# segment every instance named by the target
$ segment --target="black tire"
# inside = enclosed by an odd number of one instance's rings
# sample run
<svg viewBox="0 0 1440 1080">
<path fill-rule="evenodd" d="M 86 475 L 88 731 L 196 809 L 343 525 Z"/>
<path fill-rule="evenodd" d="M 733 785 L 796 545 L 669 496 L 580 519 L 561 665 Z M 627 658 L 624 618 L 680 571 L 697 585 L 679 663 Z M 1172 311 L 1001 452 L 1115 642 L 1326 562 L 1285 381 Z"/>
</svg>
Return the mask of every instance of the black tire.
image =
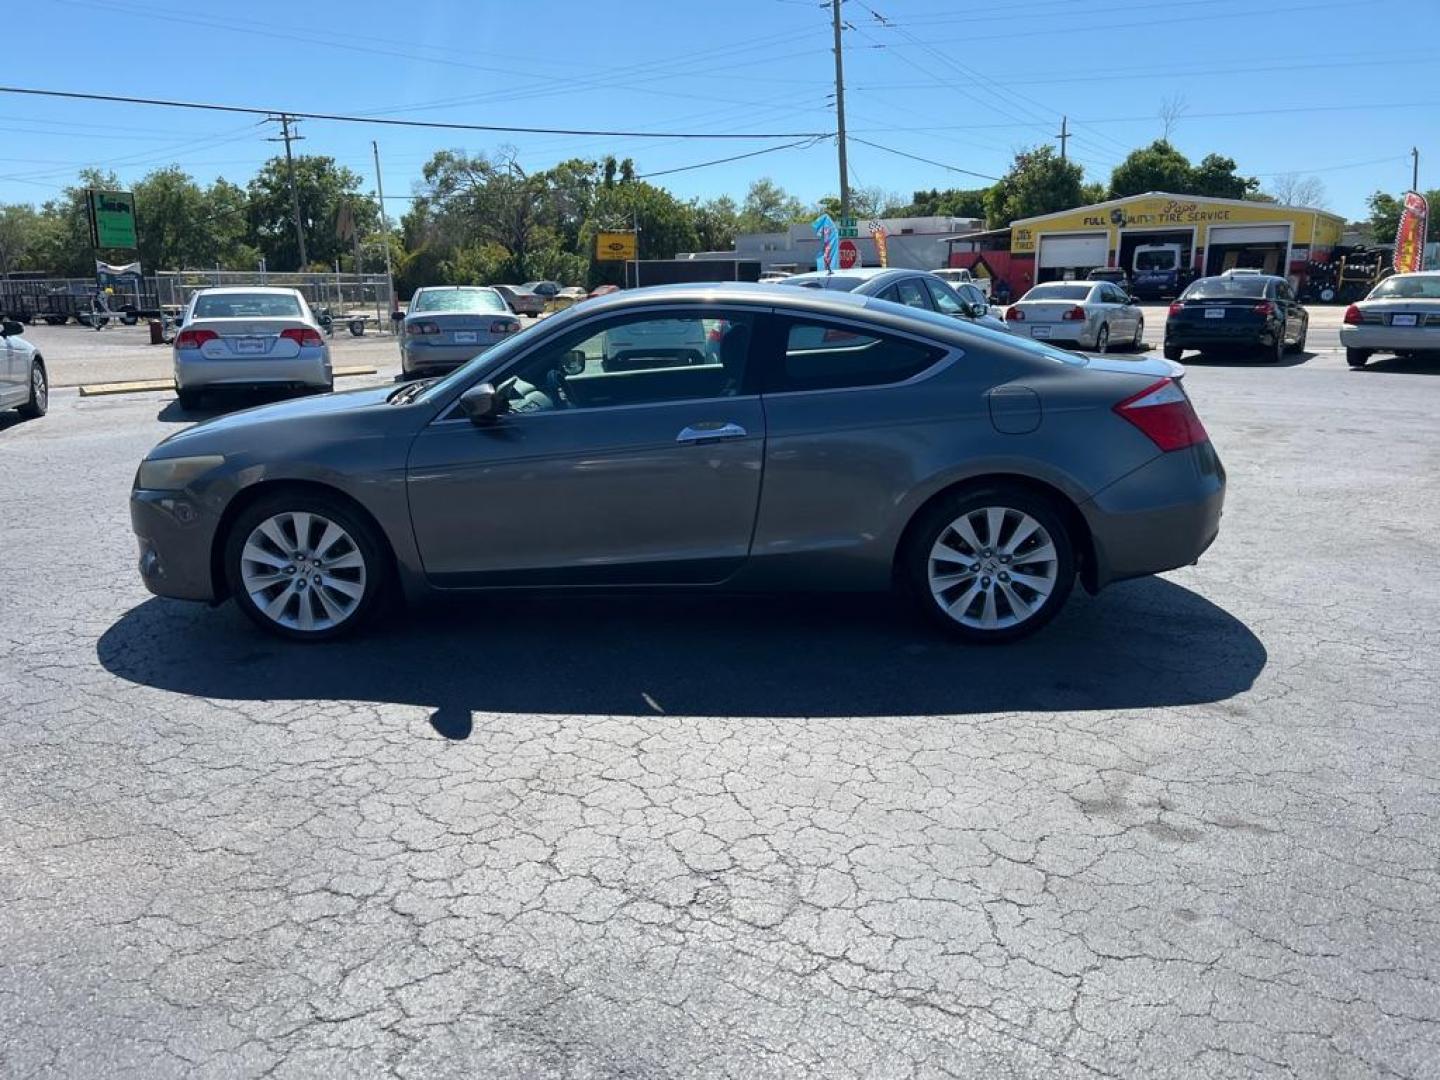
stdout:
<svg viewBox="0 0 1440 1080">
<path fill-rule="evenodd" d="M 64 316 L 44 316 L 44 321 L 47 325 L 54 326 L 60 326 L 65 324 L 68 319 Z"/>
<path fill-rule="evenodd" d="M 1262 359 L 1267 363 L 1278 364 L 1282 362 L 1288 350 L 1284 340 L 1283 329 L 1276 333 L 1274 343 L 1269 347 L 1268 351 L 1262 354 Z"/>
<path fill-rule="evenodd" d="M 998 644 L 1013 641 L 1038 631 L 1052 619 L 1064 605 L 1073 587 L 1076 568 L 1073 543 L 1061 512 L 1051 500 L 1021 488 L 999 485 L 961 491 L 938 500 L 925 510 L 910 532 L 903 558 L 903 578 L 911 598 L 930 622 L 952 635 L 973 644 Z M 949 535 L 956 546 L 971 547 L 951 528 L 962 516 L 998 507 L 1006 511 L 1000 530 L 1000 546 L 981 549 L 987 567 L 995 561 L 983 551 L 992 551 L 996 559 L 1020 526 L 1015 514 L 1027 515 L 1047 533 L 1054 552 L 1054 580 L 1050 593 L 1019 622 L 993 628 L 966 625 L 947 611 L 946 600 L 952 606 L 963 600 L 966 581 L 955 585 L 958 595 L 937 595 L 930 580 L 931 554 L 942 537 Z M 1004 557 L 1015 560 L 995 569 L 996 586 L 1008 593 L 1017 584 L 1013 579 L 1008 587 L 999 584 L 998 573 L 1025 565 L 1024 553 L 1036 551 L 1034 537 L 1021 546 L 1018 554 Z M 1003 605 L 1013 618 L 1015 608 L 997 592 L 994 610 Z M 984 594 L 980 593 L 971 602 L 984 608 Z"/>
<path fill-rule="evenodd" d="M 227 585 L 240 610 L 261 629 L 271 634 L 294 641 L 313 642 L 337 639 L 357 632 L 374 612 L 388 586 L 390 564 L 384 546 L 369 521 L 341 498 L 305 490 L 280 491 L 260 499 L 240 513 L 232 524 L 225 540 L 223 563 Z M 259 609 L 245 587 L 242 572 L 242 552 L 249 537 L 261 523 L 277 515 L 301 512 L 318 515 L 330 520 L 348 533 L 363 561 L 363 593 L 355 607 L 342 622 L 321 629 L 307 631 L 280 624 Z"/>
<path fill-rule="evenodd" d="M 1303 354 L 1305 350 L 1306 340 L 1308 333 L 1308 323 L 1302 330 L 1300 335 L 1296 342 L 1287 350 L 1293 355 Z"/>
<path fill-rule="evenodd" d="M 1165 359 L 1176 362 L 1180 361 L 1183 355 L 1183 349 L 1178 346 L 1173 346 L 1166 344 L 1163 349 L 1163 354 Z"/>
<path fill-rule="evenodd" d="M 1142 351 L 1144 348 L 1144 321 L 1142 317 L 1137 322 L 1135 333 L 1131 343 L 1131 347 L 1133 351 Z"/>
<path fill-rule="evenodd" d="M 1103 355 L 1108 351 L 1109 341 L 1110 336 L 1109 331 L 1108 324 L 1103 324 L 1097 333 L 1095 351 Z"/>
<path fill-rule="evenodd" d="M 200 408 L 202 401 L 202 392 L 194 389 L 183 389 L 176 386 L 176 397 L 181 408 L 186 411 L 195 411 Z"/>
<path fill-rule="evenodd" d="M 1347 364 L 1352 368 L 1364 368 L 1370 354 L 1368 350 L 1361 349 L 1347 348 L 1346 353 Z"/>
<path fill-rule="evenodd" d="M 32 362 L 29 400 L 16 408 L 19 415 L 26 419 L 37 419 L 44 416 L 48 410 L 48 375 L 42 361 L 38 357 Z"/>
</svg>

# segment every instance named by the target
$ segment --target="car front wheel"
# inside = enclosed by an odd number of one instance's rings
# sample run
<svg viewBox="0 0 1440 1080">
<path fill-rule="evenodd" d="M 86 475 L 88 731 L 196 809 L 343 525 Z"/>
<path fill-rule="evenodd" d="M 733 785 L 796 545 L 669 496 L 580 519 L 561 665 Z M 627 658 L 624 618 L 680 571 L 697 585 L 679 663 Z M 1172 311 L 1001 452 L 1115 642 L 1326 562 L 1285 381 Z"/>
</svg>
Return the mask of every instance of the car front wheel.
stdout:
<svg viewBox="0 0 1440 1080">
<path fill-rule="evenodd" d="M 44 416 L 48 410 L 48 382 L 46 370 L 40 361 L 36 360 L 31 364 L 30 393 L 28 400 L 18 408 L 19 415 L 27 419 L 37 419 Z"/>
<path fill-rule="evenodd" d="M 227 536 L 224 564 L 230 592 L 244 613 L 265 631 L 294 640 L 317 641 L 338 637 L 356 630 L 372 612 L 386 580 L 387 564 L 373 526 L 339 499 L 304 492 L 282 493 L 261 500 L 241 513 Z"/>
<path fill-rule="evenodd" d="M 1107 352 L 1109 345 L 1109 330 L 1108 325 L 1102 325 L 1097 334 L 1095 351 L 1102 354 Z"/>
<path fill-rule="evenodd" d="M 917 526 L 907 558 L 909 582 L 914 597 L 929 618 L 950 633 L 973 643 L 1003 643 L 1028 635 L 1044 626 L 1064 604 L 1074 584 L 1075 566 L 1072 544 L 1063 520 L 1049 501 L 1020 489 L 992 488 L 972 491 L 937 503 Z"/>
</svg>

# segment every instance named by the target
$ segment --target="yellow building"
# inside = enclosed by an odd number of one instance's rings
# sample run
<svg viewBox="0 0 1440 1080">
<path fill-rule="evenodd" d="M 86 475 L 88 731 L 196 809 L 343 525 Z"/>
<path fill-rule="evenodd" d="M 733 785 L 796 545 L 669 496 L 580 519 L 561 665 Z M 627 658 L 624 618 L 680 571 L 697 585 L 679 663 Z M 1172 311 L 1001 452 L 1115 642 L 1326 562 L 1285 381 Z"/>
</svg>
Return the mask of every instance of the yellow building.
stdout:
<svg viewBox="0 0 1440 1080">
<path fill-rule="evenodd" d="M 1137 285 L 1150 277 L 1159 282 L 1159 272 L 1172 262 L 1180 280 L 1246 267 L 1288 276 L 1297 287 L 1302 284 L 1311 263 L 1328 262 L 1344 231 L 1344 218 L 1320 210 L 1252 201 L 1199 197 L 1155 192 L 1111 200 L 1079 208 L 1018 220 L 1011 224 L 1008 278 L 1016 296 L 1039 281 L 1082 278 L 1097 267 L 1119 267 Z"/>
</svg>

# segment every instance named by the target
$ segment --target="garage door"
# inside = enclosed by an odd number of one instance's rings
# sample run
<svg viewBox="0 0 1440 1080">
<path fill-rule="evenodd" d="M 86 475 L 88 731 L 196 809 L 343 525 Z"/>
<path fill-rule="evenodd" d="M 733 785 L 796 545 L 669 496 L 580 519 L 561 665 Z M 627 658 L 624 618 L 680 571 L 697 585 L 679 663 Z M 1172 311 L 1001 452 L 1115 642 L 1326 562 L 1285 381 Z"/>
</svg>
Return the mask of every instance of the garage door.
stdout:
<svg viewBox="0 0 1440 1080">
<path fill-rule="evenodd" d="M 1081 267 L 1088 268 L 1106 265 L 1108 254 L 1108 238 L 1106 232 L 1088 235 L 1044 237 L 1040 241 L 1039 268 L 1060 268 Z"/>
<path fill-rule="evenodd" d="M 1283 225 L 1236 227 L 1211 227 L 1208 234 L 1208 243 L 1212 245 L 1243 244 L 1286 243 L 1289 237 L 1289 230 L 1287 226 Z"/>
</svg>

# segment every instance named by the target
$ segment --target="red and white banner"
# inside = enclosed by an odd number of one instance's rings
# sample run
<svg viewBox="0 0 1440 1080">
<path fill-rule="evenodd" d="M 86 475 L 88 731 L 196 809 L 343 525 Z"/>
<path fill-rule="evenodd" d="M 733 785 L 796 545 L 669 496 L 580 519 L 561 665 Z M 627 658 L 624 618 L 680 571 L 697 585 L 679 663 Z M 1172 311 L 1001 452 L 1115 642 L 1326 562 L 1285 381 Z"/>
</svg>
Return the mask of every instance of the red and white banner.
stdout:
<svg viewBox="0 0 1440 1080">
<path fill-rule="evenodd" d="M 1428 224 L 1428 204 L 1421 194 L 1411 191 L 1405 195 L 1395 242 L 1393 264 L 1396 272 L 1413 272 L 1423 269 L 1425 243 Z"/>
</svg>

